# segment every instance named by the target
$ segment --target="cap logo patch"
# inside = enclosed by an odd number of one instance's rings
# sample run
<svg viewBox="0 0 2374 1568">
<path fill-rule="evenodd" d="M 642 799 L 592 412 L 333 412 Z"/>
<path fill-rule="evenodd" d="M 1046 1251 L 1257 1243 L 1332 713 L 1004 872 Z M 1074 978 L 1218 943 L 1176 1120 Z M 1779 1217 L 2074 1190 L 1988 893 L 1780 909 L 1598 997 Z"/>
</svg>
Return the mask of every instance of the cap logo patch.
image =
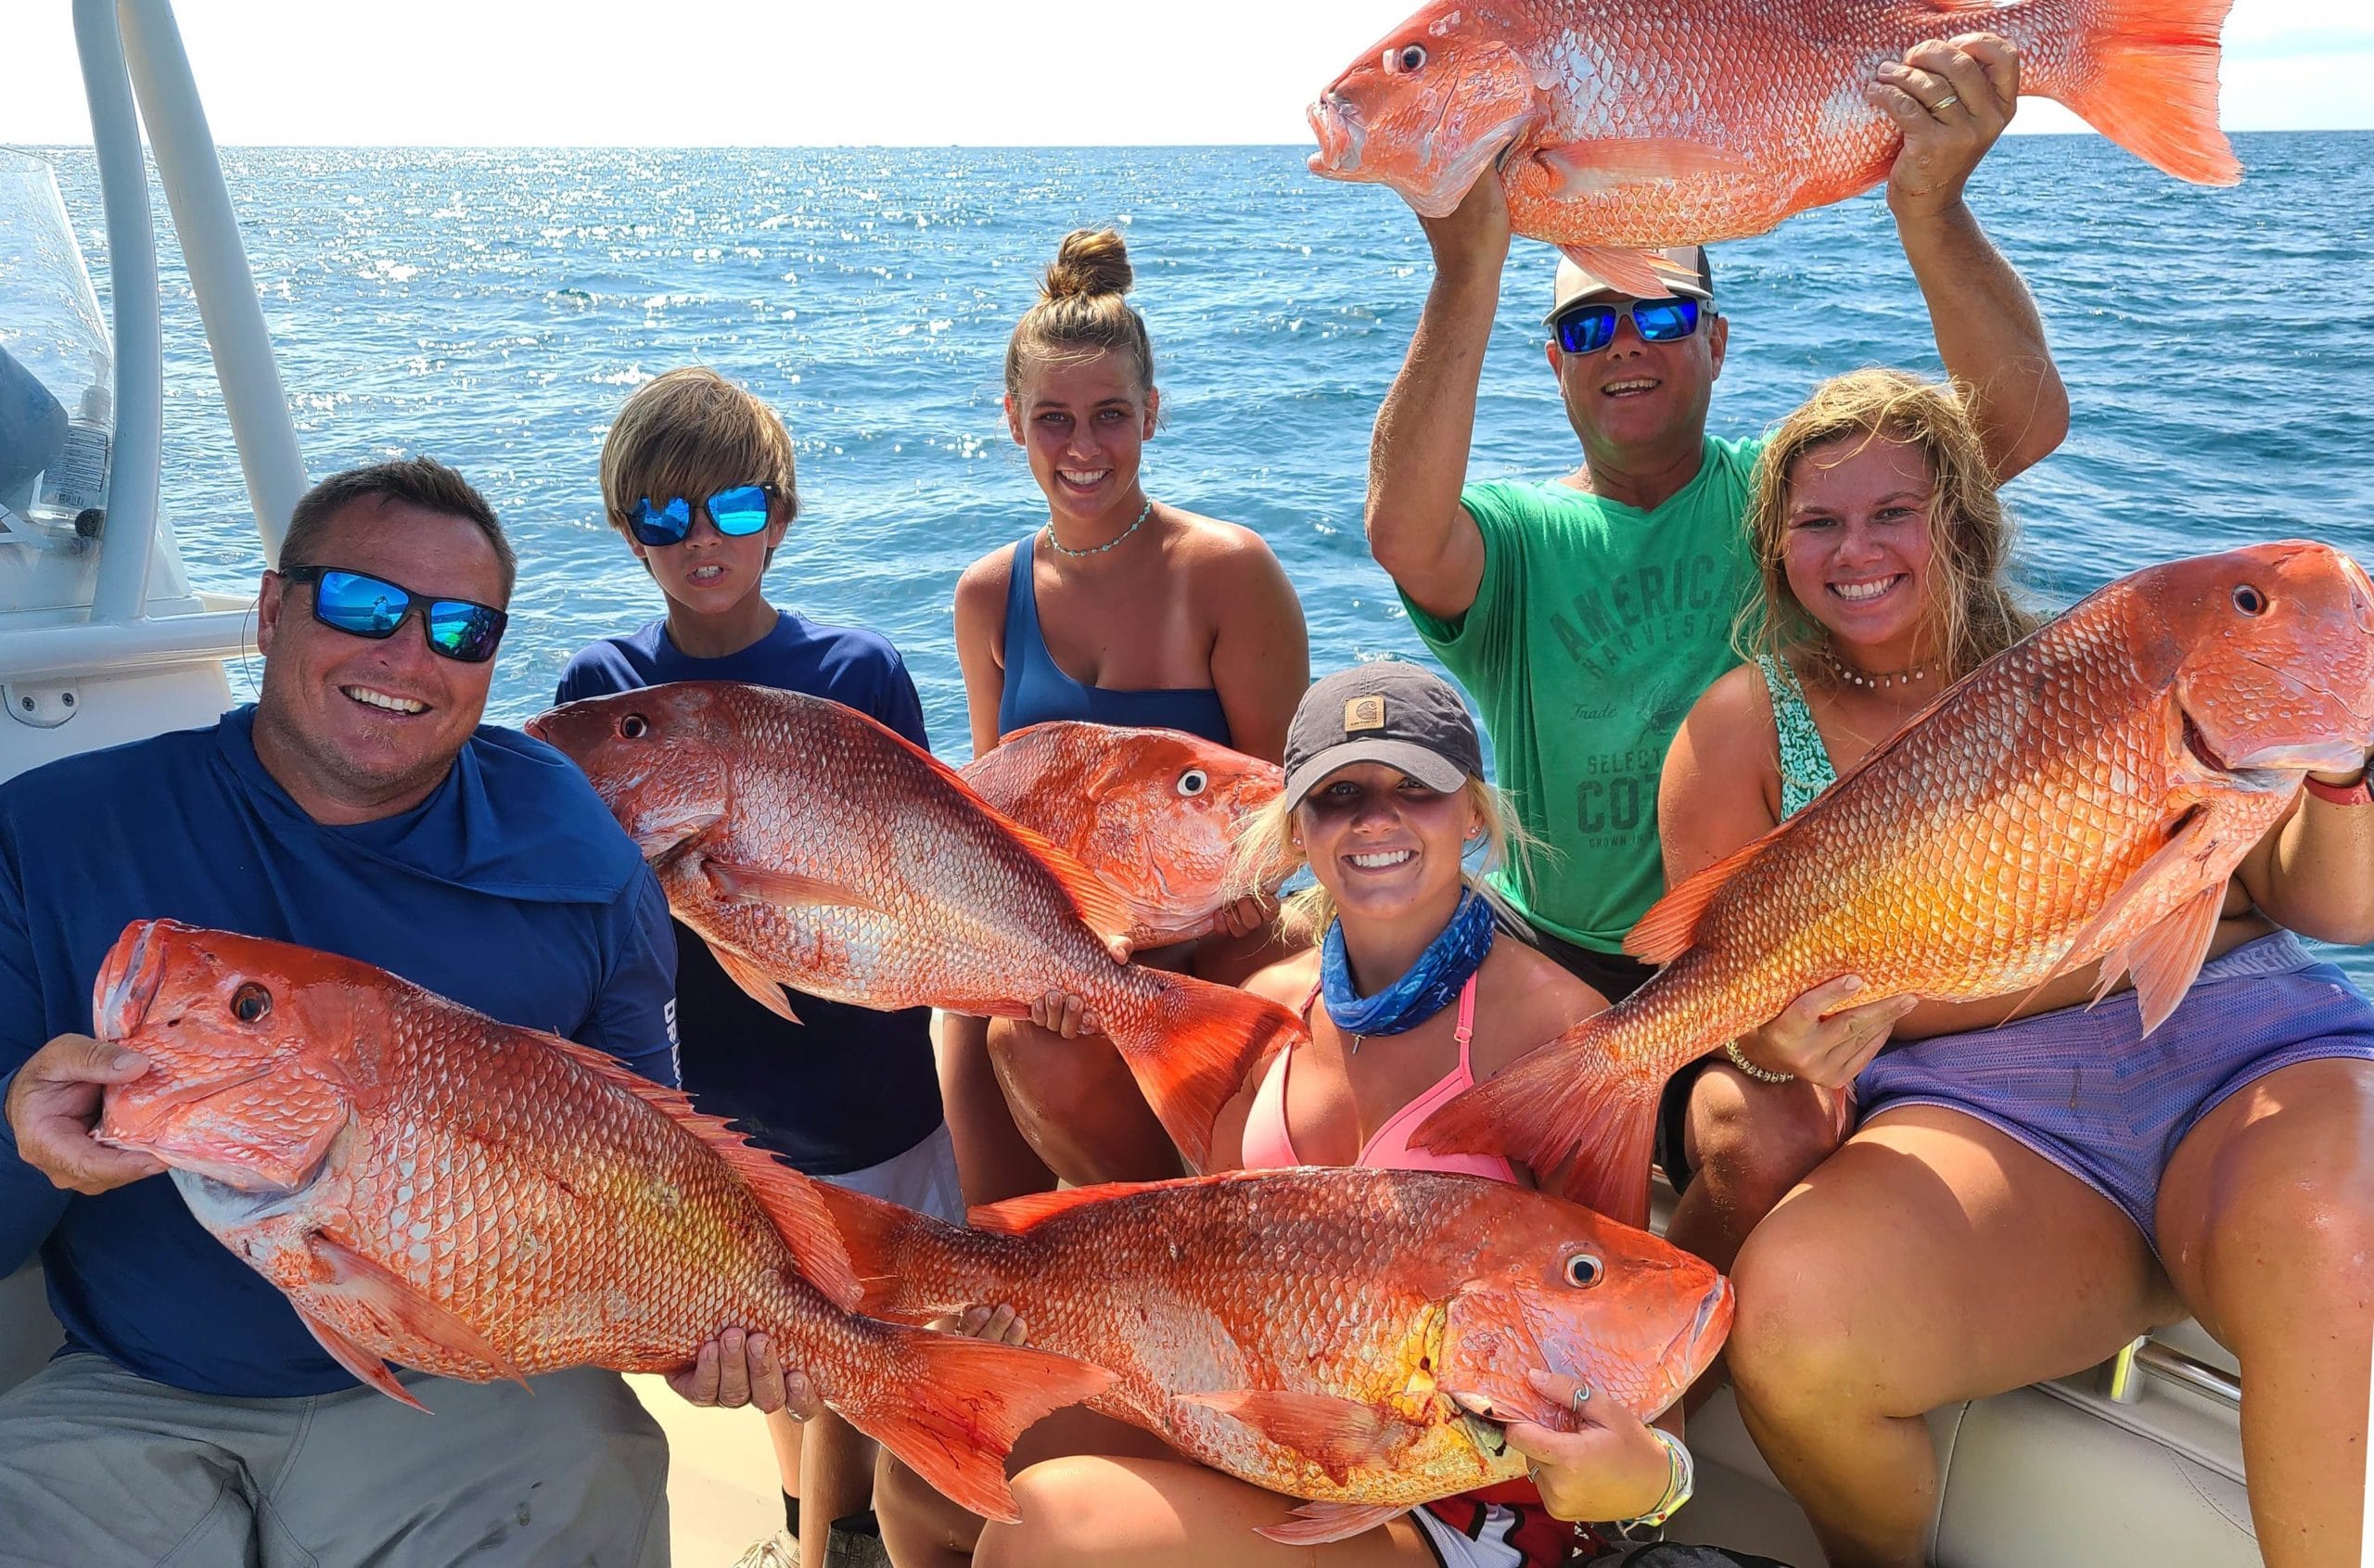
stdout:
<svg viewBox="0 0 2374 1568">
<path fill-rule="evenodd" d="M 1384 730 L 1386 723 L 1385 699 L 1381 695 L 1367 695 L 1352 699 L 1345 704 L 1343 727 L 1347 733 Z"/>
</svg>

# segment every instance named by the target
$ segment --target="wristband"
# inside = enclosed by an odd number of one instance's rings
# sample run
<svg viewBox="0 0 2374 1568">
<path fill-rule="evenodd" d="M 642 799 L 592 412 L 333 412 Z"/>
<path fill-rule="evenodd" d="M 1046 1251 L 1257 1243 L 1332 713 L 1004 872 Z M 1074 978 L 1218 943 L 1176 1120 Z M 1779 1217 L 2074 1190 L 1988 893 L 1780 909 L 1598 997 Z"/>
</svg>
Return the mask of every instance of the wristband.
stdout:
<svg viewBox="0 0 2374 1568">
<path fill-rule="evenodd" d="M 2304 779 L 2307 793 L 2330 804 L 2342 806 L 2355 806 L 2374 804 L 2374 784 L 2362 770 L 2357 780 L 2351 784 L 2338 785 L 2323 782 L 2311 775 Z"/>
<path fill-rule="evenodd" d="M 1653 1528 L 1664 1524 L 1691 1498 L 1694 1484 L 1694 1467 L 1691 1455 L 1680 1440 L 1661 1428 L 1652 1426 L 1649 1431 L 1666 1451 L 1669 1468 L 1667 1489 L 1655 1507 L 1637 1518 L 1620 1523 L 1619 1529 Z"/>
<path fill-rule="evenodd" d="M 1755 1080 L 1772 1085 L 1787 1083 L 1794 1080 L 1794 1075 L 1787 1072 L 1778 1072 L 1764 1068 L 1748 1060 L 1740 1050 L 1737 1041 L 1726 1043 L 1725 1052 L 1733 1065 Z"/>
</svg>

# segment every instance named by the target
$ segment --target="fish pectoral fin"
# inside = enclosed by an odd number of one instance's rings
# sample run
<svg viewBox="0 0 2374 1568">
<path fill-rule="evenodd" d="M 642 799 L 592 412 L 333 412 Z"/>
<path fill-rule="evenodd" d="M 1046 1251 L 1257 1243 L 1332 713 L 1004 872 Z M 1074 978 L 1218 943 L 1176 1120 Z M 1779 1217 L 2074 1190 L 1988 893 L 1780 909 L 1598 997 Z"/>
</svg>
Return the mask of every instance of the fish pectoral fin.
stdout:
<svg viewBox="0 0 2374 1568">
<path fill-rule="evenodd" d="M 2197 974 L 2222 902 L 2227 873 L 2204 875 L 2204 867 L 2229 848 L 2218 810 L 2207 805 L 2194 807 L 2171 832 L 2167 841 L 2130 874 L 2073 941 L 2061 961 L 2010 1015 L 2015 1019 L 2046 985 L 2098 957 L 2103 960 L 2102 977 L 2094 1000 L 2099 1001 L 2128 969 L 2134 968 L 2145 1013 L 2147 1034 L 2175 1008 Z M 2195 893 L 2156 919 L 2149 915 L 2159 897 L 2197 885 Z M 2144 969 L 2151 968 L 2151 986 L 2145 989 Z M 2204 898 L 2209 901 L 2206 917 L 2197 907 Z M 2194 942 L 2186 959 L 2186 942 Z"/>
<path fill-rule="evenodd" d="M 295 1309 L 307 1330 L 337 1362 L 358 1380 L 394 1399 L 424 1413 L 431 1413 L 399 1383 L 383 1358 L 361 1347 L 327 1323 L 300 1307 Z"/>
<path fill-rule="evenodd" d="M 1312 1460 L 1339 1485 L 1346 1484 L 1352 1470 L 1386 1460 L 1398 1438 L 1410 1434 L 1410 1424 L 1365 1402 L 1330 1395 L 1276 1390 L 1230 1390 L 1205 1394 L 1175 1395 L 1181 1402 L 1207 1408 L 1253 1428 L 1270 1440 Z"/>
<path fill-rule="evenodd" d="M 1773 834 L 1765 835 L 1691 874 L 1654 902 L 1625 937 L 1623 951 L 1652 964 L 1667 964 L 1695 943 L 1697 928 L 1712 901 L 1745 864 L 1758 855 Z"/>
<path fill-rule="evenodd" d="M 1409 1510 L 1407 1504 L 1359 1504 L 1326 1501 L 1306 1501 L 1292 1511 L 1287 1519 L 1276 1524 L 1257 1527 L 1257 1534 L 1282 1544 L 1315 1546 L 1344 1539 L 1380 1526 Z"/>
<path fill-rule="evenodd" d="M 785 1020 L 796 1024 L 800 1022 L 785 997 L 783 986 L 753 962 L 712 942 L 709 950 L 721 968 L 746 994 Z"/>
<path fill-rule="evenodd" d="M 325 1234 L 315 1231 L 308 1240 L 309 1252 L 327 1275 L 314 1289 L 319 1293 L 335 1294 L 364 1307 L 388 1325 L 393 1335 L 425 1342 L 475 1363 L 489 1378 L 504 1377 L 527 1386 L 523 1374 L 480 1331 L 384 1266 Z"/>
<path fill-rule="evenodd" d="M 729 897 L 796 910 L 817 908 L 852 908 L 886 914 L 880 904 L 862 890 L 827 879 L 799 873 L 724 861 L 711 858 L 703 861 L 703 869 L 713 885 Z"/>
<path fill-rule="evenodd" d="M 1701 176 L 1730 177 L 1745 171 L 1745 161 L 1719 147 L 1674 136 L 1591 139 L 1538 150 L 1531 156 L 1553 177 L 1555 197 L 1569 198 L 1601 193 L 1625 185 L 1652 181 L 1674 181 Z"/>
<path fill-rule="evenodd" d="M 2132 971 L 2141 1010 L 2142 1033 L 2148 1037 L 2178 1006 L 2202 964 L 2217 925 L 2224 900 L 2223 885 L 2204 890 L 2106 958 L 2103 966 L 2103 984 L 2095 1000 L 2107 991 L 2116 971 Z"/>
</svg>

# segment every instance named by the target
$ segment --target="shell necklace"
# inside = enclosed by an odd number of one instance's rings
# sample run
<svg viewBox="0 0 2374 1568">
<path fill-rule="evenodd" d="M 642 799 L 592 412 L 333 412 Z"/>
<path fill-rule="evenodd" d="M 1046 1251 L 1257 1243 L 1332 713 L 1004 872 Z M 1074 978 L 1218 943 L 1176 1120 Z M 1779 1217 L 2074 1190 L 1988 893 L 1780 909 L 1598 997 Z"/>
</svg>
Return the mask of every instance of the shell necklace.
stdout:
<svg viewBox="0 0 2374 1568">
<path fill-rule="evenodd" d="M 1085 558 L 1111 550 L 1134 533 L 1151 514 L 1153 503 L 1149 498 L 1145 503 L 1136 519 L 1119 534 L 1104 544 L 1087 549 L 1074 549 L 1064 545 L 1056 535 L 1051 518 L 1046 529 L 1048 539 L 1053 548 L 1062 555 L 1076 558 Z"/>
<path fill-rule="evenodd" d="M 1879 672 L 1866 671 L 1842 658 L 1831 644 L 1825 643 L 1820 651 L 1824 662 L 1837 678 L 1851 685 L 1869 690 L 1883 690 L 1893 686 L 1908 686 L 1919 682 L 1925 682 L 1934 667 L 1934 661 L 1919 664 L 1901 670 Z"/>
</svg>

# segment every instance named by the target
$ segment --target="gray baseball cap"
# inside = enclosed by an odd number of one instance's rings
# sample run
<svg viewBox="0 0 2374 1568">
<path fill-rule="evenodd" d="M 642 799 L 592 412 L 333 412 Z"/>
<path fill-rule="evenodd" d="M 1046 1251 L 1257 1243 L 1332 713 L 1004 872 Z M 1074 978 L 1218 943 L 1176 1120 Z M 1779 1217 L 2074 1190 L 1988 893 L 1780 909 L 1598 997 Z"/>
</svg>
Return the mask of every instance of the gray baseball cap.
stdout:
<svg viewBox="0 0 2374 1568">
<path fill-rule="evenodd" d="M 1458 691 L 1446 680 L 1416 665 L 1390 659 L 1361 663 L 1314 682 L 1298 705 L 1289 730 L 1284 757 L 1286 807 L 1291 810 L 1327 776 L 1352 763 L 1371 761 L 1392 767 L 1435 790 L 1448 794 L 1484 775 L 1480 742 L 1475 724 Z"/>
</svg>

